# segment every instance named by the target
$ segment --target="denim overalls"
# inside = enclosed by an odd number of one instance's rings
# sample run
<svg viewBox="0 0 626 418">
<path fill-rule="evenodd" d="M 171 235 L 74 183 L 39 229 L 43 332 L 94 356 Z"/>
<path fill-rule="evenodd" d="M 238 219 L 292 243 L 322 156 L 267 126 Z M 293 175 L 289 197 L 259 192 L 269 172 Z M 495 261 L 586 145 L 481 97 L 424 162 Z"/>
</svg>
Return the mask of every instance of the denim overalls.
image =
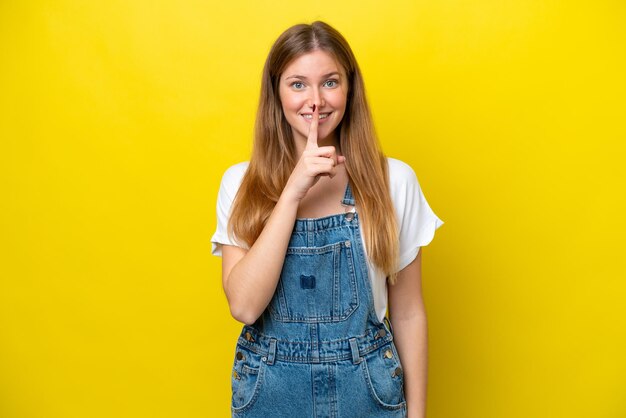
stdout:
<svg viewBox="0 0 626 418">
<path fill-rule="evenodd" d="M 354 208 L 355 202 L 348 183 L 342 203 L 352 209 L 346 213 L 311 219 L 296 219 L 279 281 L 273 298 L 261 317 L 251 326 L 244 326 L 237 343 L 232 376 L 232 417 L 291 418 L 406 417 L 406 404 L 403 391 L 403 374 L 397 351 L 392 341 L 390 325 L 381 323 L 376 316 L 369 275 L 359 228 L 359 218 Z"/>
</svg>

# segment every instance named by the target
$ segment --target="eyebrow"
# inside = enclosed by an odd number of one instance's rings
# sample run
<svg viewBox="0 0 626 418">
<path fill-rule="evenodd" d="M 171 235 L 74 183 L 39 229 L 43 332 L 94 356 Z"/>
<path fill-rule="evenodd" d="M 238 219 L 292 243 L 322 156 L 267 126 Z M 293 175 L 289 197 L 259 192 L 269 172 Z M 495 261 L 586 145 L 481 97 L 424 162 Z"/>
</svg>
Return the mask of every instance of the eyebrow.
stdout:
<svg viewBox="0 0 626 418">
<path fill-rule="evenodd" d="M 299 75 L 292 75 L 290 76 L 285 78 L 285 80 L 287 80 L 293 78 L 297 78 L 305 80 L 309 79 L 305 76 Z M 340 76 L 340 73 L 336 71 L 330 73 L 328 73 L 322 76 L 322 78 L 326 78 L 334 75 L 336 76 Z"/>
</svg>

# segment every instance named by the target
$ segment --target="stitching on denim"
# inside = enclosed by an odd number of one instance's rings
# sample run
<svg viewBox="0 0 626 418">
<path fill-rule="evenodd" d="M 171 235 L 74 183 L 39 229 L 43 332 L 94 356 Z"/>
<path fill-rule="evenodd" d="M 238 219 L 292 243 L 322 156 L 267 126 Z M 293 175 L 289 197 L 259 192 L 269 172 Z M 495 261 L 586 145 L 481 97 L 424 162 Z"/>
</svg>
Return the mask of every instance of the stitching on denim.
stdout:
<svg viewBox="0 0 626 418">
<path fill-rule="evenodd" d="M 390 410 L 396 410 L 404 408 L 406 401 L 404 400 L 398 404 L 388 404 L 382 401 L 378 396 L 373 386 L 370 375 L 369 370 L 367 366 L 367 359 L 363 359 L 365 360 L 361 362 L 361 368 L 363 372 L 363 376 L 370 391 L 370 393 L 379 406 L 385 409 Z"/>
<path fill-rule="evenodd" d="M 358 293 L 359 291 L 354 263 L 354 257 L 352 251 L 353 245 L 345 245 L 350 240 L 344 240 L 319 247 L 290 247 L 286 250 L 288 255 L 317 255 L 335 253 L 339 253 L 339 258 L 344 251 L 347 261 L 350 295 L 350 300 L 346 306 L 344 300 L 337 311 L 332 307 L 329 315 L 306 316 L 291 314 L 284 295 L 284 290 L 281 277 L 278 284 L 275 295 L 270 302 L 268 308 L 270 315 L 274 320 L 285 323 L 302 323 L 339 322 L 346 321 L 357 309 L 360 303 Z M 338 275 L 335 256 L 333 256 L 333 286 L 339 286 L 337 274 Z"/>
<path fill-rule="evenodd" d="M 261 363 L 255 384 L 253 395 L 249 401 L 240 407 L 234 407 L 231 402 L 231 406 L 232 412 L 237 413 L 243 413 L 252 407 L 258 398 L 262 383 L 262 379 L 264 379 L 265 371 L 265 364 Z"/>
</svg>

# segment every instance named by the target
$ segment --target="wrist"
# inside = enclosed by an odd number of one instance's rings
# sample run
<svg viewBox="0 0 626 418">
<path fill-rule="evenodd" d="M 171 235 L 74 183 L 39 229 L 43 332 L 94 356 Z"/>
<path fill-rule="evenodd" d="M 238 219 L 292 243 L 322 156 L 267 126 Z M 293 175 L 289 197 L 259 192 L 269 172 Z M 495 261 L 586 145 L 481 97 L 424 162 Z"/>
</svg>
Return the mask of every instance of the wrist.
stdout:
<svg viewBox="0 0 626 418">
<path fill-rule="evenodd" d="M 303 198 L 296 193 L 292 191 L 288 184 L 283 190 L 279 198 L 279 202 L 284 202 L 285 204 L 292 205 L 296 205 L 296 208 L 300 203 L 301 199 Z"/>
</svg>

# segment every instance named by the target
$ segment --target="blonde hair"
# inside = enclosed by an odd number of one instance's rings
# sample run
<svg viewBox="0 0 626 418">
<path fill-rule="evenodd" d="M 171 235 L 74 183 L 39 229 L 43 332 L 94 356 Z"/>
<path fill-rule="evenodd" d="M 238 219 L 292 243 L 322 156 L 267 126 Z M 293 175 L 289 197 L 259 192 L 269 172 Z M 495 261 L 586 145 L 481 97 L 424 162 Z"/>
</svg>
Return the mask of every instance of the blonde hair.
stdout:
<svg viewBox="0 0 626 418">
<path fill-rule="evenodd" d="M 399 248 L 398 231 L 394 208 L 390 196 L 387 160 L 381 149 L 373 126 L 371 114 L 366 98 L 363 78 L 353 53 L 347 42 L 339 32 L 324 22 L 317 21 L 309 25 L 303 24 L 295 25 L 282 33 L 271 48 L 263 69 L 260 98 L 256 120 L 253 150 L 249 165 L 234 201 L 228 228 L 229 234 L 251 246 L 260 235 L 296 164 L 296 152 L 291 128 L 283 113 L 279 95 L 279 82 L 282 72 L 293 59 L 315 50 L 322 50 L 331 54 L 344 69 L 348 80 L 348 94 L 345 114 L 337 129 L 339 133 L 339 147 L 346 158 L 345 165 L 354 197 L 360 208 L 359 215 L 364 221 L 362 225 L 367 252 L 373 263 L 388 276 L 390 284 L 396 281 Z"/>
</svg>

